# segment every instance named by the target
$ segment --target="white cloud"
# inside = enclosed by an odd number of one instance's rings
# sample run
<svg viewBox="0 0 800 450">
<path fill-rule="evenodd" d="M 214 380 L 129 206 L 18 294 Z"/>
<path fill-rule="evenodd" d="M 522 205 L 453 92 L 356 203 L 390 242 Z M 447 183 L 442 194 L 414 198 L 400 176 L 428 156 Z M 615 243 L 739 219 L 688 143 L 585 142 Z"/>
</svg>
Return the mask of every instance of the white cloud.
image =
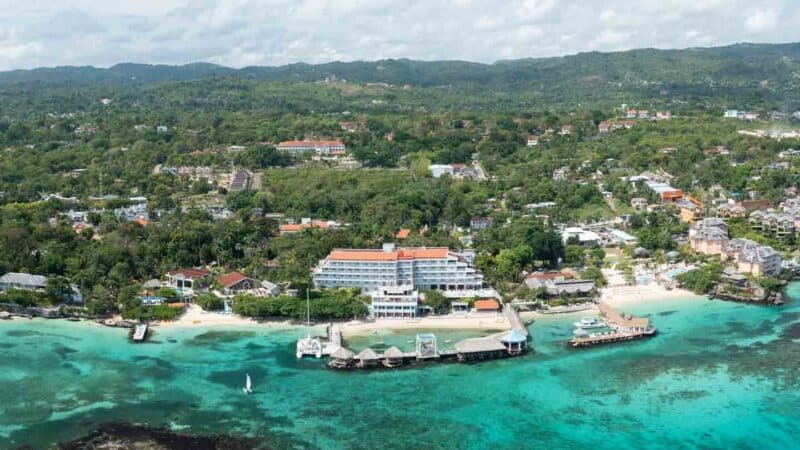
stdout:
<svg viewBox="0 0 800 450">
<path fill-rule="evenodd" d="M 770 10 L 762 10 L 756 12 L 745 20 L 745 28 L 750 31 L 754 31 L 758 32 L 766 30 L 775 26 L 777 22 L 777 15 L 776 11 Z"/>
<path fill-rule="evenodd" d="M 301 61 L 315 63 L 336 60 L 372 60 L 380 58 L 457 59 L 486 62 L 510 58 L 553 56 L 593 50 L 610 51 L 642 47 L 673 48 L 729 44 L 742 41 L 769 42 L 800 41 L 800 4 L 795 0 L 761 0 L 755 8 L 751 0 L 607 0 L 601 3 L 576 0 L 138 0 L 134 2 L 110 2 L 106 0 L 40 0 L 20 3 L 16 0 L 0 0 L 0 70 L 61 65 L 86 65 L 109 66 L 122 61 L 179 64 L 203 60 L 236 67 L 251 65 L 277 65 Z"/>
</svg>

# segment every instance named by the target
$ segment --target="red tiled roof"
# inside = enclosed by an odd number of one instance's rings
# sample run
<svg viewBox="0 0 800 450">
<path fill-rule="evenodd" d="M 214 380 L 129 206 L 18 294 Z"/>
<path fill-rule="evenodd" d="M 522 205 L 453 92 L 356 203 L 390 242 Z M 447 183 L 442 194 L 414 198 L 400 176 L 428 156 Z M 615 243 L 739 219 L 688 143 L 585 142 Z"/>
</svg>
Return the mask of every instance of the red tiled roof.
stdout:
<svg viewBox="0 0 800 450">
<path fill-rule="evenodd" d="M 249 278 L 239 272 L 230 272 L 232 273 L 225 274 L 218 277 L 217 280 L 221 286 L 228 288 L 244 280 Z"/>
<path fill-rule="evenodd" d="M 337 249 L 332 251 L 329 256 L 329 259 L 334 260 L 355 261 L 359 260 L 372 261 L 395 261 L 399 259 L 441 259 L 446 258 L 449 253 L 448 248 L 436 248 L 414 247 L 412 248 L 400 248 L 396 250 L 388 251 L 384 251 L 380 249 Z"/>
<path fill-rule="evenodd" d="M 399 239 L 404 239 L 408 238 L 410 234 L 410 230 L 408 229 L 402 228 L 404 229 L 400 229 L 396 234 L 396 238 Z"/>
<path fill-rule="evenodd" d="M 477 310 L 495 310 L 499 309 L 499 303 L 495 300 L 476 300 L 474 303 L 474 308 Z"/>
<path fill-rule="evenodd" d="M 207 270 L 202 269 L 186 268 L 181 268 L 168 272 L 168 275 L 172 276 L 177 275 L 182 275 L 186 278 L 193 279 L 203 278 L 208 276 L 211 272 Z"/>
</svg>

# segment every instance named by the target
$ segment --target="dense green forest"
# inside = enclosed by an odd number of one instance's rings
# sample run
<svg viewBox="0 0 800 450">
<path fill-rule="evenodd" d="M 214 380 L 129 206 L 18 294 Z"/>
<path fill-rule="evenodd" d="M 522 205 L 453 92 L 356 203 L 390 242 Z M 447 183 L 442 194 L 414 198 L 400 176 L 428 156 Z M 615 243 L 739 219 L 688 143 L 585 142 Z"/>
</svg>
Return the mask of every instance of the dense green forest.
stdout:
<svg viewBox="0 0 800 450">
<path fill-rule="evenodd" d="M 562 243 L 557 227 L 630 215 L 630 229 L 649 250 L 673 250 L 672 236 L 686 231 L 673 217 L 633 211 L 629 199 L 654 195 L 623 178 L 646 171 L 669 173 L 672 184 L 702 200 L 724 192 L 780 200 L 797 184 L 797 168 L 778 165 L 780 152 L 800 146 L 798 139 L 765 139 L 736 133 L 741 129 L 799 126 L 789 115 L 769 116 L 800 109 L 796 83 L 800 76 L 800 44 L 786 44 L 664 51 L 646 50 L 479 64 L 398 60 L 232 69 L 202 63 L 176 67 L 123 64 L 108 68 L 60 68 L 0 73 L 0 270 L 59 276 L 78 285 L 95 313 L 129 307 L 129 315 L 140 315 L 133 299 L 138 283 L 180 266 L 209 266 L 218 272 L 233 270 L 303 289 L 310 283 L 309 270 L 334 247 L 379 247 L 403 227 L 413 231 L 403 244 L 475 248 L 477 265 L 500 289 L 520 281 L 521 272 L 570 265 L 597 271 L 591 254 Z M 277 151 L 277 142 L 305 138 L 341 138 L 359 168 L 347 168 Z M 192 179 L 162 170 L 177 166 L 211 167 L 217 176 L 241 168 L 258 175 L 258 186 L 234 193 L 217 179 Z M 631 129 L 599 134 L 599 122 L 624 117 L 623 102 L 632 108 L 671 111 L 673 120 L 637 120 Z M 341 227 L 282 236 L 277 233 L 279 222 L 305 217 L 336 221 Z M 328 317 L 362 315 L 354 296 L 332 294 L 317 308 Z M 462 164 L 484 170 L 482 179 L 431 178 L 429 164 Z M 297 316 L 296 307 L 245 298 L 238 307 L 248 314 Z M 130 197 L 146 197 L 151 220 L 145 225 L 120 219 L 111 210 L 137 202 Z M 760 120 L 753 123 L 721 119 L 725 107 L 759 112 Z M 63 215 L 69 211 L 90 211 L 90 227 L 77 232 Z M 491 217 L 494 225 L 479 231 L 469 229 L 473 217 Z M 731 153 L 719 157 L 703 150 L 724 145 Z M 231 211 L 230 217 L 214 217 L 208 205 Z M 525 146 L 530 134 L 540 137 L 537 146 Z M 54 300 L 45 296 L 25 301 L 46 304 Z M 530 205 L 554 202 L 540 211 Z M 357 124 L 345 132 L 342 122 Z M 558 133 L 569 124 L 571 133 Z"/>
</svg>

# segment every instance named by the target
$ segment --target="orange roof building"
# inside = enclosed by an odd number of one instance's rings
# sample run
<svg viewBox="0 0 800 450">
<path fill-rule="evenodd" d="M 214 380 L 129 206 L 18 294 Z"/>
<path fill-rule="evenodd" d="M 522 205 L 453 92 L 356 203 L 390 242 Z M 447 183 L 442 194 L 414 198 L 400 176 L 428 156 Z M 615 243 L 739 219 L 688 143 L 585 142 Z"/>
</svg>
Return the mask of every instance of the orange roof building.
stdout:
<svg viewBox="0 0 800 450">
<path fill-rule="evenodd" d="M 490 299 L 484 300 L 476 300 L 473 306 L 476 311 L 496 311 L 500 308 L 499 304 L 496 300 Z"/>
<path fill-rule="evenodd" d="M 483 275 L 473 267 L 462 256 L 443 247 L 405 247 L 395 248 L 393 244 L 386 244 L 383 249 L 335 249 L 313 269 L 312 274 L 315 286 L 324 288 L 357 287 L 370 292 L 386 286 L 411 286 L 418 290 L 436 289 L 456 296 L 466 297 L 475 296 L 478 291 L 484 290 Z"/>
<path fill-rule="evenodd" d="M 410 230 L 408 229 L 402 228 L 396 233 L 395 237 L 399 240 L 407 239 L 408 238 L 410 234 Z"/>
</svg>

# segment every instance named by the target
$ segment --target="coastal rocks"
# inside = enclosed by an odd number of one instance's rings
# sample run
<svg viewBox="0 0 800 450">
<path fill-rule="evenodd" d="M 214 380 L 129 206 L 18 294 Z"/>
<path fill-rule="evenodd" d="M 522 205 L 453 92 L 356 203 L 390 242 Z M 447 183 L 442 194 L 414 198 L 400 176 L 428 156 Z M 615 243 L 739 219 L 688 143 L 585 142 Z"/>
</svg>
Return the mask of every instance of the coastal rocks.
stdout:
<svg viewBox="0 0 800 450">
<path fill-rule="evenodd" d="M 227 449 L 238 450 L 258 448 L 257 440 L 226 435 L 194 436 L 178 433 L 162 428 L 157 428 L 127 423 L 109 423 L 101 426 L 87 436 L 68 442 L 60 444 L 59 448 L 65 450 L 74 450 L 90 448 L 99 449 L 131 449 L 129 448 L 148 450 L 189 449 L 206 450 Z"/>
</svg>

